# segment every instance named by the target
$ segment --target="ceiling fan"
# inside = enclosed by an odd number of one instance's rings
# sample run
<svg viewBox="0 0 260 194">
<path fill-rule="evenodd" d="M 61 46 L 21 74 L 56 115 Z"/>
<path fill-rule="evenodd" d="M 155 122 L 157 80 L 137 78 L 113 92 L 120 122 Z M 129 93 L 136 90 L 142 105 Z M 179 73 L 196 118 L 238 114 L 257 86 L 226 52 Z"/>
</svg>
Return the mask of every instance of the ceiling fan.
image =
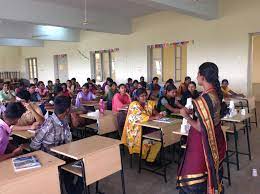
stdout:
<svg viewBox="0 0 260 194">
<path fill-rule="evenodd" d="M 88 26 L 87 25 L 92 23 L 92 21 L 91 23 L 87 17 L 87 0 L 85 0 L 84 3 L 84 19 L 82 23 L 84 26 Z"/>
</svg>

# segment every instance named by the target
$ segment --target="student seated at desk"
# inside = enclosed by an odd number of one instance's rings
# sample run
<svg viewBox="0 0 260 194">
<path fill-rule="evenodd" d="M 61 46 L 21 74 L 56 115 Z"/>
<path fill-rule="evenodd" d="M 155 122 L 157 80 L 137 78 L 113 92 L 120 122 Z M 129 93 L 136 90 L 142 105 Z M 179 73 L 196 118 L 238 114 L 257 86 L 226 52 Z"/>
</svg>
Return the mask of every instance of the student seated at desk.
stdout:
<svg viewBox="0 0 260 194">
<path fill-rule="evenodd" d="M 141 142 L 142 128 L 140 125 L 136 125 L 136 123 L 140 123 L 145 122 L 150 120 L 159 119 L 163 116 L 157 112 L 155 108 L 156 105 L 154 101 L 147 100 L 147 93 L 145 89 L 142 88 L 137 90 L 136 94 L 137 96 L 137 100 L 132 102 L 129 107 L 124 127 L 122 137 L 122 143 L 128 147 L 130 155 L 136 153 L 140 154 L 141 146 Z M 154 162 L 159 152 L 161 147 L 161 143 L 160 142 L 144 140 L 142 150 L 142 158 L 147 160 L 145 161 L 150 162 Z"/>
<path fill-rule="evenodd" d="M 165 84 L 164 87 L 161 87 L 159 97 L 161 97 L 165 95 L 166 91 L 166 87 L 171 84 L 175 85 L 174 84 L 174 83 L 173 79 L 168 79 Z"/>
<path fill-rule="evenodd" d="M 140 82 L 139 83 L 143 86 L 141 87 L 146 89 L 147 87 L 147 81 L 146 83 L 143 76 L 140 77 Z"/>
<path fill-rule="evenodd" d="M 49 79 L 47 86 L 46 87 L 49 93 L 49 94 L 53 94 L 54 92 L 54 87 L 56 86 L 54 86 L 52 81 L 50 80 Z"/>
<path fill-rule="evenodd" d="M 223 79 L 222 82 L 221 89 L 223 93 L 224 97 L 224 98 L 237 97 L 246 97 L 242 94 L 239 94 L 233 91 L 228 87 L 229 83 L 227 79 Z"/>
<path fill-rule="evenodd" d="M 11 90 L 10 89 L 10 84 L 9 82 L 4 82 L 3 87 L 3 88 L 0 92 L 0 102 L 4 102 L 13 101 L 15 100 L 15 92 Z"/>
<path fill-rule="evenodd" d="M 119 87 L 119 93 L 115 94 L 112 100 L 112 111 L 115 112 L 119 112 L 121 108 L 123 108 L 125 106 L 129 105 L 131 103 L 131 99 L 128 93 L 126 93 L 126 86 L 124 84 L 120 84 Z"/>
<path fill-rule="evenodd" d="M 11 129 L 16 130 L 36 130 L 44 121 L 45 120 L 42 112 L 40 108 L 36 103 L 30 102 L 30 95 L 28 91 L 24 90 L 25 91 L 19 91 L 21 92 L 17 93 L 17 97 L 20 98 L 21 101 L 24 106 L 25 108 L 26 106 L 26 111 L 19 119 L 16 125 L 12 126 L 13 128 Z"/>
<path fill-rule="evenodd" d="M 42 81 L 39 81 L 38 84 L 38 86 L 36 90 L 39 94 L 41 98 L 43 98 L 47 97 L 49 92 L 48 89 L 47 89 Z"/>
<path fill-rule="evenodd" d="M 71 142 L 72 138 L 69 125 L 68 126 L 67 117 L 69 116 L 70 112 L 71 102 L 69 98 L 64 96 L 60 96 L 55 98 L 54 105 L 54 113 L 46 119 L 42 126 L 37 130 L 35 136 L 32 140 L 30 147 L 34 150 L 41 150 L 50 153 L 50 148 L 56 146 L 67 143 Z"/>
<path fill-rule="evenodd" d="M 182 83 L 180 85 L 177 92 L 177 94 L 180 98 L 183 94 L 183 93 L 187 91 L 188 90 L 188 86 L 191 81 L 191 78 L 188 76 L 186 76 L 185 79 L 186 80 Z"/>
<path fill-rule="evenodd" d="M 76 102 L 75 106 L 77 107 L 81 107 L 82 105 L 82 104 L 92 101 L 96 99 L 96 97 L 93 93 L 89 91 L 89 84 L 87 83 L 83 85 L 82 90 L 82 91 L 78 93 L 76 98 Z"/>
<path fill-rule="evenodd" d="M 107 102 L 107 108 L 108 110 L 112 110 L 112 100 L 115 94 L 118 93 L 117 85 L 116 82 L 114 82 L 110 85 L 112 86 L 110 87 L 109 91 L 105 97 L 105 99 Z"/>
<path fill-rule="evenodd" d="M 149 97 L 147 97 L 151 100 L 157 100 L 159 98 L 159 94 L 161 89 L 161 86 L 157 83 L 159 83 L 159 79 L 158 77 L 154 77 L 152 81 L 148 86 L 148 90 L 150 91 Z"/>
<path fill-rule="evenodd" d="M 30 84 L 30 86 L 28 90 L 30 94 L 30 101 L 33 102 L 39 102 L 41 99 L 41 97 L 37 91 L 36 93 L 36 88 L 35 84 Z"/>
<path fill-rule="evenodd" d="M 181 103 L 181 105 L 185 106 L 187 102 L 187 99 L 190 98 L 194 99 L 198 98 L 200 94 L 196 89 L 196 83 L 192 81 L 191 81 L 188 86 L 188 90 L 187 91 L 183 93 L 180 103 Z"/>
<path fill-rule="evenodd" d="M 8 146 L 9 142 L 9 137 L 12 131 L 11 126 L 16 124 L 18 120 L 26 110 L 24 106 L 19 102 L 12 102 L 14 103 L 9 103 L 7 106 L 3 116 L 3 121 L 1 118 L 0 121 L 0 161 L 2 161 L 16 156 L 22 153 L 22 146 L 12 150 L 8 150 L 8 147 L 12 147 L 13 146 Z M 8 154 L 8 151 L 12 151 L 10 152 Z"/>
<path fill-rule="evenodd" d="M 73 98 L 73 94 L 71 94 L 67 88 L 67 84 L 66 83 L 62 83 L 61 86 L 63 90 L 63 96 L 66 96 L 70 98 Z"/>
<path fill-rule="evenodd" d="M 177 90 L 177 88 L 172 84 L 171 84 L 166 87 L 166 91 L 165 95 L 160 98 L 158 102 L 157 108 L 159 112 L 161 112 L 166 111 L 167 115 L 170 115 L 172 113 L 180 113 L 180 108 L 184 107 L 176 100 Z"/>
</svg>

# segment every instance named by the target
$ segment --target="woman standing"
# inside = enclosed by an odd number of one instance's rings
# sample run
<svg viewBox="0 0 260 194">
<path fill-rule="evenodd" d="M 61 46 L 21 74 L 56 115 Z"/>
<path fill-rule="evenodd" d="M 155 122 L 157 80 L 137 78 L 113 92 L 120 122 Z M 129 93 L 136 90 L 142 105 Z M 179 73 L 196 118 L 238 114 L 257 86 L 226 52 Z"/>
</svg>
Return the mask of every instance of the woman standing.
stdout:
<svg viewBox="0 0 260 194">
<path fill-rule="evenodd" d="M 186 150 L 183 161 L 178 171 L 177 182 L 177 187 L 180 191 L 180 194 L 223 194 L 224 192 L 222 184 L 222 178 L 223 170 L 222 163 L 224 159 L 226 150 L 226 144 L 223 132 L 221 128 L 221 104 L 223 97 L 220 86 L 218 74 L 218 67 L 213 63 L 207 62 L 200 65 L 197 79 L 199 84 L 203 87 L 204 91 L 200 97 L 193 101 L 195 112 L 195 114 L 199 119 L 192 119 L 189 114 L 186 108 L 180 110 L 181 115 L 188 120 L 188 122 L 191 126 L 187 141 Z"/>
</svg>

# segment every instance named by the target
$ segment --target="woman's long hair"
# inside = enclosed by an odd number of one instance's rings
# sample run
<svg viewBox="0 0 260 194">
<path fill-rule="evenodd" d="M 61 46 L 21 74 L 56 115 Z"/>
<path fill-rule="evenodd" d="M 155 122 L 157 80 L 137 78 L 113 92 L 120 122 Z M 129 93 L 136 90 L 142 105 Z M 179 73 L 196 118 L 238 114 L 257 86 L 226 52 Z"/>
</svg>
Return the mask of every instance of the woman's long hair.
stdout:
<svg viewBox="0 0 260 194">
<path fill-rule="evenodd" d="M 218 76 L 219 71 L 217 65 L 211 62 L 205 62 L 199 67 L 199 71 L 200 75 L 204 76 L 207 82 L 212 84 L 214 87 L 217 93 L 218 97 L 220 101 L 221 109 L 220 113 L 221 117 L 224 117 L 229 111 L 227 106 L 225 102 L 223 102 L 223 95 L 220 84 L 219 79 L 219 74 Z"/>
<path fill-rule="evenodd" d="M 214 87 L 216 91 L 220 101 L 221 103 L 223 99 L 223 93 L 222 93 L 220 84 L 219 79 L 219 71 L 217 65 L 211 62 L 204 62 L 199 68 L 199 74 L 205 77 L 205 78 L 207 82 L 212 84 Z"/>
</svg>

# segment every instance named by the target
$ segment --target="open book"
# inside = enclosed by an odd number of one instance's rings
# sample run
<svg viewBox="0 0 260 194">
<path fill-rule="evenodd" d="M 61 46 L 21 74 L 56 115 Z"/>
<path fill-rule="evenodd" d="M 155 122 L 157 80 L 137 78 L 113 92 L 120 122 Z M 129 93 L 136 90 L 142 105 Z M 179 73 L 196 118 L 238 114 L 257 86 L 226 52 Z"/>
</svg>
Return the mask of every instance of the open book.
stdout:
<svg viewBox="0 0 260 194">
<path fill-rule="evenodd" d="M 41 165 L 38 159 L 34 156 L 20 156 L 22 157 L 13 158 L 12 160 L 15 172 L 17 172 L 25 170 L 37 168 L 41 167 Z"/>
</svg>

